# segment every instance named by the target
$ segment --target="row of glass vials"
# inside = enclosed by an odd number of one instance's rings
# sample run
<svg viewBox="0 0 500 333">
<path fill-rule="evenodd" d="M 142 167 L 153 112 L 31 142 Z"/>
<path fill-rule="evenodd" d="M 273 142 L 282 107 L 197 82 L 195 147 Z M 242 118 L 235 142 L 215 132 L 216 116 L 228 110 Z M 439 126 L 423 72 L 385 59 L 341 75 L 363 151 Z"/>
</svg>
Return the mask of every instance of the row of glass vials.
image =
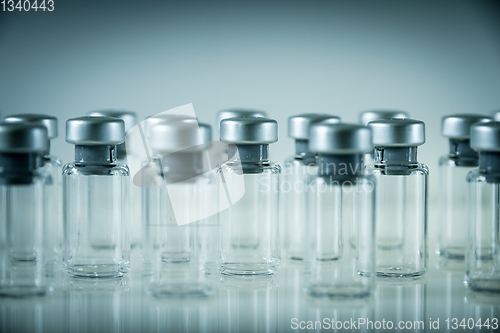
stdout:
<svg viewBox="0 0 500 333">
<path fill-rule="evenodd" d="M 66 141 L 75 145 L 75 161 L 64 165 L 50 154 L 50 140 L 57 137 L 57 119 L 48 115 L 24 114 L 5 117 L 0 126 L 0 296 L 20 297 L 44 294 L 49 291 L 49 280 L 61 263 L 67 276 L 84 279 L 107 279 L 121 277 L 130 270 L 130 248 L 142 248 L 142 270 L 149 292 L 156 296 L 206 296 L 213 292 L 210 276 L 221 274 L 235 276 L 271 275 L 278 271 L 282 256 L 301 262 L 309 275 L 306 290 L 312 297 L 362 297 L 373 293 L 376 277 L 403 278 L 422 276 L 427 270 L 428 167 L 417 160 L 417 147 L 425 143 L 425 126 L 422 121 L 411 119 L 406 112 L 370 111 L 361 114 L 360 124 L 342 123 L 337 116 L 325 114 L 302 114 L 288 118 L 288 135 L 295 140 L 295 154 L 281 166 L 270 159 L 268 146 L 278 140 L 278 124 L 262 111 L 230 110 L 218 113 L 220 141 L 212 141 L 211 128 L 189 115 L 168 113 L 149 117 L 137 125 L 134 112 L 102 111 L 66 121 Z M 466 260 L 466 284 L 470 289 L 494 292 L 500 292 L 499 204 L 500 200 L 500 123 L 487 115 L 458 114 L 443 117 L 442 134 L 450 139 L 450 153 L 440 160 L 440 225 L 439 252 L 443 257 Z"/>
</svg>

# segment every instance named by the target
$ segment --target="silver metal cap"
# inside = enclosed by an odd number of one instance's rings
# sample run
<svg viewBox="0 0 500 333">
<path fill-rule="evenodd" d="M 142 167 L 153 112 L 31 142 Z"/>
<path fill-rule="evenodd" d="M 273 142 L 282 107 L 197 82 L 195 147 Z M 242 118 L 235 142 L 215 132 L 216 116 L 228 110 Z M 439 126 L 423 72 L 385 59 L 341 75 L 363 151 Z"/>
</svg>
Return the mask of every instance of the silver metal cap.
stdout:
<svg viewBox="0 0 500 333">
<path fill-rule="evenodd" d="M 223 119 L 220 124 L 220 141 L 237 144 L 270 144 L 278 141 L 278 124 L 276 120 L 268 118 L 258 117 L 238 117 L 234 118 Z"/>
<path fill-rule="evenodd" d="M 288 136 L 292 138 L 301 140 L 305 140 L 309 139 L 309 128 L 312 124 L 323 121 L 330 123 L 340 123 L 340 117 L 334 115 L 324 114 L 307 113 L 294 116 L 288 117 Z"/>
<path fill-rule="evenodd" d="M 118 118 L 123 120 L 125 124 L 125 132 L 128 132 L 132 127 L 136 125 L 137 119 L 137 114 L 134 112 L 129 111 L 111 110 L 95 110 L 97 111 L 92 111 L 87 114 L 87 115 L 92 116 L 100 116 Z"/>
<path fill-rule="evenodd" d="M 388 119 L 397 118 L 409 118 L 410 116 L 408 112 L 396 110 L 368 110 L 370 111 L 365 111 L 360 113 L 359 122 L 364 125 L 366 125 L 371 121 Z"/>
<path fill-rule="evenodd" d="M 220 129 L 220 122 L 225 119 L 239 117 L 267 117 L 267 113 L 263 111 L 244 109 L 229 109 L 227 110 L 222 110 L 218 112 L 217 117 L 217 124 Z"/>
<path fill-rule="evenodd" d="M 66 123 L 66 142 L 77 145 L 117 145 L 123 143 L 125 138 L 124 121 L 118 118 L 95 116 L 84 116 L 70 119 Z"/>
<path fill-rule="evenodd" d="M 500 121 L 500 110 L 496 110 L 492 112 L 493 117 L 495 121 Z"/>
<path fill-rule="evenodd" d="M 480 123 L 476 124 L 471 127 L 471 146 L 474 150 L 479 151 L 485 151 L 500 152 L 500 122 L 494 121 L 495 122 Z"/>
<path fill-rule="evenodd" d="M 201 134 L 202 137 L 204 142 L 207 143 L 211 141 L 212 141 L 212 130 L 210 125 L 205 123 L 198 123 Z"/>
<path fill-rule="evenodd" d="M 53 139 L 57 138 L 58 134 L 58 122 L 57 118 L 49 115 L 41 114 L 32 114 L 26 113 L 28 114 L 17 114 L 4 117 L 4 122 L 12 123 L 27 122 L 35 124 L 41 124 L 47 128 L 48 136 L 49 139 Z"/>
<path fill-rule="evenodd" d="M 161 123 L 154 126 L 151 131 L 151 137 L 150 144 L 153 151 L 157 153 L 165 152 L 173 152 L 194 147 L 196 149 L 203 149 L 203 143 L 202 133 L 196 119 L 192 118 L 193 119 L 183 119 Z"/>
<path fill-rule="evenodd" d="M 477 114 L 455 114 L 451 115 L 445 116 L 442 119 L 442 134 L 443 136 L 455 139 L 466 139 L 470 138 L 470 130 L 472 125 L 478 122 L 488 122 L 493 120 L 493 118 L 489 116 Z"/>
<path fill-rule="evenodd" d="M 396 118 L 388 120 L 379 120 L 370 122 L 368 125 L 372 130 L 372 136 L 373 146 L 378 147 L 401 147 L 418 146 L 425 143 L 425 125 L 422 121 L 406 118 Z"/>
<path fill-rule="evenodd" d="M 29 123 L 5 123 L 0 123 L 0 153 L 43 153 L 49 150 L 49 141 L 47 133 L 47 129 L 44 125 Z"/>
<path fill-rule="evenodd" d="M 188 115 L 176 114 L 171 114 L 162 113 L 146 117 L 143 122 L 144 124 L 143 129 L 145 136 L 149 138 L 151 135 L 152 127 L 153 129 L 156 125 L 168 122 L 177 121 L 188 119 L 195 119 L 194 117 L 186 116 Z"/>
<path fill-rule="evenodd" d="M 309 133 L 309 149 L 313 152 L 331 154 L 352 154 L 369 152 L 373 149 L 370 129 L 363 125 L 343 123 L 332 124 L 324 123 L 316 123 L 311 125 Z"/>
</svg>

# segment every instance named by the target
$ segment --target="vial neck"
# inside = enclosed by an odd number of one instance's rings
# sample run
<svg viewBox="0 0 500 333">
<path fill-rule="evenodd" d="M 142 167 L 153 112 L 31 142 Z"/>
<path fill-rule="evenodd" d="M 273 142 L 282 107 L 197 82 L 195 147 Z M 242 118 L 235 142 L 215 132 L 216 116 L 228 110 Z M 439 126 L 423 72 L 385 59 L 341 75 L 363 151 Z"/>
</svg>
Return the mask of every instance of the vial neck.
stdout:
<svg viewBox="0 0 500 333">
<path fill-rule="evenodd" d="M 47 158 L 50 154 L 50 150 L 51 142 L 49 139 L 48 143 L 48 147 L 46 151 L 44 151 L 41 155 L 43 156 L 47 156 Z"/>
<path fill-rule="evenodd" d="M 348 154 L 340 155 L 318 154 L 318 175 L 322 177 L 328 177 L 336 179 L 348 179 L 357 177 L 363 175 L 363 162 L 364 154 Z"/>
<path fill-rule="evenodd" d="M 316 164 L 316 154 L 309 151 L 309 140 L 301 140 L 297 139 L 295 142 L 295 159 L 306 165 Z"/>
<path fill-rule="evenodd" d="M 127 155 L 125 143 L 123 143 L 116 146 L 116 154 L 118 159 L 121 160 L 125 161 L 127 156 L 125 155 Z"/>
<path fill-rule="evenodd" d="M 75 163 L 83 165 L 104 165 L 115 164 L 117 159 L 116 152 L 116 145 L 102 145 L 90 146 L 76 145 L 75 148 Z"/>
<path fill-rule="evenodd" d="M 477 166 L 479 163 L 479 154 L 471 148 L 469 139 L 465 140 L 450 139 L 449 144 L 449 157 L 455 160 L 458 166 Z"/>
<path fill-rule="evenodd" d="M 268 162 L 269 148 L 269 144 L 247 144 L 239 145 L 229 144 L 228 149 L 228 154 L 229 158 L 234 157 L 237 151 L 239 155 L 239 160 L 244 164 L 260 164 L 264 162 Z"/>
<path fill-rule="evenodd" d="M 500 152 L 479 152 L 479 172 L 486 177 L 487 182 L 492 182 L 496 183 L 500 182 Z"/>
<path fill-rule="evenodd" d="M 375 147 L 375 164 L 383 164 L 388 166 L 393 165 L 405 166 L 418 163 L 417 158 L 417 147 Z"/>
<path fill-rule="evenodd" d="M 207 171 L 204 167 L 204 158 L 203 151 L 189 152 L 179 152 L 168 154 L 160 158 L 161 166 L 163 171 L 164 179 L 168 184 L 183 181 L 200 175 Z"/>
<path fill-rule="evenodd" d="M 32 183 L 35 172 L 40 162 L 40 154 L 36 153 L 0 153 L 0 184 L 7 184 L 11 185 L 16 184 L 28 184 Z"/>
</svg>

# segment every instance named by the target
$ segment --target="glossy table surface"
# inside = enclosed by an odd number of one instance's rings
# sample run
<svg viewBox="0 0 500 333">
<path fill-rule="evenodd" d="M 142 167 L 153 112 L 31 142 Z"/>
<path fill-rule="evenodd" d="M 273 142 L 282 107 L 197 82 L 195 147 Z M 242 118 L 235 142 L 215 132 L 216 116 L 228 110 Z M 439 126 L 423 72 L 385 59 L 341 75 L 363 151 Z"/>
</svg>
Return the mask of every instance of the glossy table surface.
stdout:
<svg viewBox="0 0 500 333">
<path fill-rule="evenodd" d="M 126 278 L 118 280 L 78 282 L 63 276 L 60 272 L 55 278 L 53 291 L 48 295 L 34 299 L 0 299 L 0 332 L 242 332 L 291 332 L 301 328 L 311 331 L 381 331 L 413 331 L 454 332 L 459 331 L 494 332 L 500 316 L 500 295 L 478 293 L 467 290 L 463 283 L 464 273 L 463 262 L 446 261 L 435 255 L 431 244 L 429 270 L 424 277 L 412 280 L 390 279 L 378 279 L 375 295 L 365 299 L 336 301 L 310 299 L 303 291 L 304 274 L 302 264 L 284 261 L 279 272 L 273 277 L 256 279 L 226 278 L 215 276 L 213 280 L 217 287 L 214 295 L 203 299 L 156 299 L 144 292 L 140 269 L 140 255 L 137 250 L 132 256 L 132 270 Z"/>
</svg>

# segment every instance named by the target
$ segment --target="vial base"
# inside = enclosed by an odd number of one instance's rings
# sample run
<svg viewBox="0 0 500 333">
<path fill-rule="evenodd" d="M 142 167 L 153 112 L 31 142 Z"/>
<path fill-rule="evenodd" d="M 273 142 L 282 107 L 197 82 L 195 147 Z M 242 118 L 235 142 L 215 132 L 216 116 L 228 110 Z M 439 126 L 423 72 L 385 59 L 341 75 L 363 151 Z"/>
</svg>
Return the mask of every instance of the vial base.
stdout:
<svg viewBox="0 0 500 333">
<path fill-rule="evenodd" d="M 482 292 L 495 293 L 500 293 L 500 272 L 497 271 L 495 275 L 496 275 L 496 278 L 488 279 L 474 279 L 467 277 L 465 282 L 465 286 L 470 289 L 474 291 Z"/>
<path fill-rule="evenodd" d="M 307 287 L 306 290 L 309 296 L 319 298 L 321 297 L 326 298 L 340 299 L 355 298 L 360 298 L 369 296 L 372 292 L 372 290 L 363 285 L 349 284 L 329 284 L 325 283 L 323 284 L 312 284 Z"/>
<path fill-rule="evenodd" d="M 117 278 L 125 276 L 128 271 L 127 265 L 109 264 L 101 264 L 97 265 L 89 264 L 81 264 L 79 265 L 65 265 L 65 270 L 68 276 L 76 278 Z"/>
<path fill-rule="evenodd" d="M 212 295 L 214 291 L 212 287 L 207 284 L 201 283 L 171 283 L 166 285 L 158 284 L 151 284 L 149 290 L 152 296 L 160 298 L 165 297 L 194 298 L 201 297 L 206 297 Z"/>
<path fill-rule="evenodd" d="M 185 263 L 190 262 L 192 256 L 190 252 L 172 253 L 168 253 L 164 252 L 162 255 L 162 262 L 167 263 Z"/>
<path fill-rule="evenodd" d="M 0 287 L 0 297 L 11 298 L 23 298 L 40 297 L 44 296 L 49 292 L 49 288 L 45 286 L 30 286 L 12 286 Z"/>
<path fill-rule="evenodd" d="M 288 253 L 287 256 L 288 259 L 298 261 L 303 261 L 304 259 L 302 255 L 298 253 Z"/>
<path fill-rule="evenodd" d="M 392 277 L 401 278 L 410 277 L 408 278 L 421 276 L 425 274 L 428 268 L 424 268 L 421 270 L 416 271 L 415 269 L 411 267 L 395 266 L 391 266 L 389 267 L 378 267 L 377 269 L 376 276 L 381 277 Z"/>
<path fill-rule="evenodd" d="M 225 263 L 220 266 L 219 270 L 221 274 L 228 275 L 240 275 L 244 276 L 261 275 L 271 275 L 277 272 L 279 265 L 277 264 L 272 265 L 267 263 Z"/>
<path fill-rule="evenodd" d="M 438 250 L 438 254 L 442 257 L 449 259 L 458 260 L 464 260 L 465 256 L 465 248 L 463 247 L 440 247 Z"/>
</svg>

